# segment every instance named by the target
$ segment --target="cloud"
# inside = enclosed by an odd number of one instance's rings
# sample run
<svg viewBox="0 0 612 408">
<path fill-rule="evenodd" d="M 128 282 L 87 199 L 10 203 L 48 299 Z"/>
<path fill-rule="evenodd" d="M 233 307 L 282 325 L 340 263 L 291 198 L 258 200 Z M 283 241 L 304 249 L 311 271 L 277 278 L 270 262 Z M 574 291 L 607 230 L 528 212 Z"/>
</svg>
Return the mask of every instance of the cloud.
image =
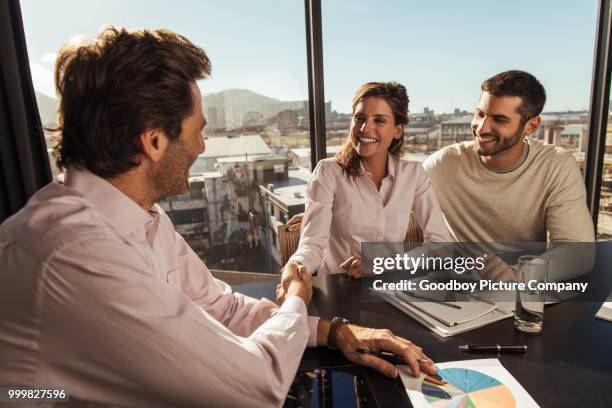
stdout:
<svg viewBox="0 0 612 408">
<path fill-rule="evenodd" d="M 81 33 L 73 35 L 68 41 L 68 44 L 74 45 L 78 45 L 91 40 L 94 38 L 90 35 L 80 34 Z"/>
<path fill-rule="evenodd" d="M 48 64 L 53 65 L 55 64 L 57 57 L 57 53 L 46 52 L 43 56 L 42 55 L 41 61 Z"/>
<path fill-rule="evenodd" d="M 54 80 L 52 71 L 48 69 L 37 63 L 31 63 L 30 67 L 32 78 L 33 83 L 35 90 L 46 95 L 55 99 L 57 98 L 55 93 Z"/>
</svg>

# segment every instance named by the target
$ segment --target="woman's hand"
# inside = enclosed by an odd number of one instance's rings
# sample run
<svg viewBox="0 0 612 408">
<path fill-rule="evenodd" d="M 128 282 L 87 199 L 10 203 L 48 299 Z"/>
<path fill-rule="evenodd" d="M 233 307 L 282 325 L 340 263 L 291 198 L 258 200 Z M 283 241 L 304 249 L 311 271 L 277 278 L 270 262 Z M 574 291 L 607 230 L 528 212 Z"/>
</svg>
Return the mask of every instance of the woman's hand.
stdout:
<svg viewBox="0 0 612 408">
<path fill-rule="evenodd" d="M 289 262 L 283 269 L 281 277 L 281 281 L 276 287 L 276 293 L 277 303 L 280 307 L 288 296 L 297 296 L 303 299 L 306 305 L 308 305 L 312 296 L 312 278 L 306 267 L 296 262 Z"/>
<path fill-rule="evenodd" d="M 351 256 L 346 260 L 338 266 L 345 271 L 348 276 L 356 279 L 360 279 L 362 275 L 361 264 L 361 258 L 358 256 Z"/>
<path fill-rule="evenodd" d="M 301 226 L 302 218 L 303 220 L 304 213 L 300 213 L 295 215 L 286 223 L 287 231 L 293 231 L 300 230 Z"/>
</svg>

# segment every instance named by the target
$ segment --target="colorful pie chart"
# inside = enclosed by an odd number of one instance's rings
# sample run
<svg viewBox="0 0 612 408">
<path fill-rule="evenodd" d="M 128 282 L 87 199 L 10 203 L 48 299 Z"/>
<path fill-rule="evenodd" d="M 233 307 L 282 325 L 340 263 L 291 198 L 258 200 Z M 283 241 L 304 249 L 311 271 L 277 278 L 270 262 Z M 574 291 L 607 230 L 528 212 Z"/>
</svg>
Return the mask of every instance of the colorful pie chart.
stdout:
<svg viewBox="0 0 612 408">
<path fill-rule="evenodd" d="M 503 384 L 494 378 L 485 374 L 474 370 L 459 368 L 447 368 L 439 371 L 438 375 L 448 384 L 444 385 L 435 384 L 425 379 L 422 384 L 422 391 L 426 399 L 429 403 L 431 407 L 440 408 L 515 408 L 516 404 L 515 399 L 511 391 Z"/>
</svg>

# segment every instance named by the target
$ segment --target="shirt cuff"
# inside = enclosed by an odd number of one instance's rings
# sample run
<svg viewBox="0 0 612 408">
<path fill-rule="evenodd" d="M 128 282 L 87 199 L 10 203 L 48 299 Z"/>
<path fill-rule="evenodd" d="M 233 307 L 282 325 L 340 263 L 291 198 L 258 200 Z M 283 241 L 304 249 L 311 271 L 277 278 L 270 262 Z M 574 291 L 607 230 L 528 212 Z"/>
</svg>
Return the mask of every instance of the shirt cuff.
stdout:
<svg viewBox="0 0 612 408">
<path fill-rule="evenodd" d="M 317 338 L 318 324 L 321 317 L 315 316 L 307 316 L 307 310 L 304 300 L 297 296 L 290 296 L 285 300 L 280 308 L 280 311 L 291 312 L 300 314 L 307 317 L 307 321 L 309 332 L 309 336 L 307 344 L 307 347 L 317 347 Z"/>
<path fill-rule="evenodd" d="M 298 296 L 289 296 L 283 303 L 279 310 L 282 312 L 291 312 L 296 313 L 303 316 L 307 316 L 307 309 L 304 300 Z"/>
<path fill-rule="evenodd" d="M 309 339 L 308 337 L 307 347 L 316 347 L 317 345 L 317 334 L 320 317 L 316 316 L 308 316 L 308 322 L 307 320 L 309 331 Z"/>
<path fill-rule="evenodd" d="M 310 260 L 303 256 L 297 253 L 296 253 L 290 257 L 287 263 L 291 262 L 292 261 L 296 261 L 300 263 L 301 265 L 306 267 L 308 271 L 311 275 L 315 272 L 315 269 L 311 267 L 312 262 L 311 264 Z M 282 271 L 281 269 L 281 274 L 284 269 L 284 266 Z"/>
</svg>

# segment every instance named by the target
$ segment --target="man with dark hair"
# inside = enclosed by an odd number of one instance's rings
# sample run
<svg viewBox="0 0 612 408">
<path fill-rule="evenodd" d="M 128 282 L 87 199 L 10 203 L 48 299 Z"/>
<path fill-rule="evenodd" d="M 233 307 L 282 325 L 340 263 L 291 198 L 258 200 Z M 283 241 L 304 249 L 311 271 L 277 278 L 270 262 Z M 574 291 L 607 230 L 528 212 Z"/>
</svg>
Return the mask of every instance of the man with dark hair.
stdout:
<svg viewBox="0 0 612 408">
<path fill-rule="evenodd" d="M 570 153 L 559 147 L 545 144 L 528 136 L 536 132 L 542 122 L 540 117 L 546 98 L 545 90 L 538 80 L 527 72 L 512 70 L 495 75 L 482 83 L 480 100 L 471 123 L 474 140 L 448 146 L 438 151 L 425 161 L 424 166 L 430 177 L 453 239 L 460 242 L 537 242 L 594 241 L 593 225 L 586 204 L 585 186 L 577 162 Z M 509 278 L 509 275 L 499 275 L 497 279 Z"/>
<path fill-rule="evenodd" d="M 334 345 L 351 360 L 372 367 L 390 376 L 398 375 L 395 366 L 372 355 L 357 353 L 358 347 L 390 350 L 404 357 L 415 375 L 436 370 L 419 347 L 386 331 L 363 328 L 337 318 L 331 321 L 307 316 L 306 307 L 312 295 L 312 281 L 304 268 L 291 263 L 281 277 L 282 306 L 233 293 L 228 285 L 213 278 L 206 266 L 183 240 L 156 201 L 187 190 L 190 165 L 204 151 L 203 130 L 206 125 L 197 80 L 210 75 L 210 62 L 204 51 L 185 38 L 166 30 L 127 30 L 108 27 L 94 41 L 61 49 L 56 68 L 56 81 L 61 100 L 57 150 L 59 165 L 66 168 L 66 185 L 52 183 L 35 194 L 23 209 L 0 226 L 0 385 L 58 387 L 69 391 L 70 398 L 97 406 L 155 407 L 210 406 L 278 406 L 283 402 L 306 345 Z"/>
</svg>

